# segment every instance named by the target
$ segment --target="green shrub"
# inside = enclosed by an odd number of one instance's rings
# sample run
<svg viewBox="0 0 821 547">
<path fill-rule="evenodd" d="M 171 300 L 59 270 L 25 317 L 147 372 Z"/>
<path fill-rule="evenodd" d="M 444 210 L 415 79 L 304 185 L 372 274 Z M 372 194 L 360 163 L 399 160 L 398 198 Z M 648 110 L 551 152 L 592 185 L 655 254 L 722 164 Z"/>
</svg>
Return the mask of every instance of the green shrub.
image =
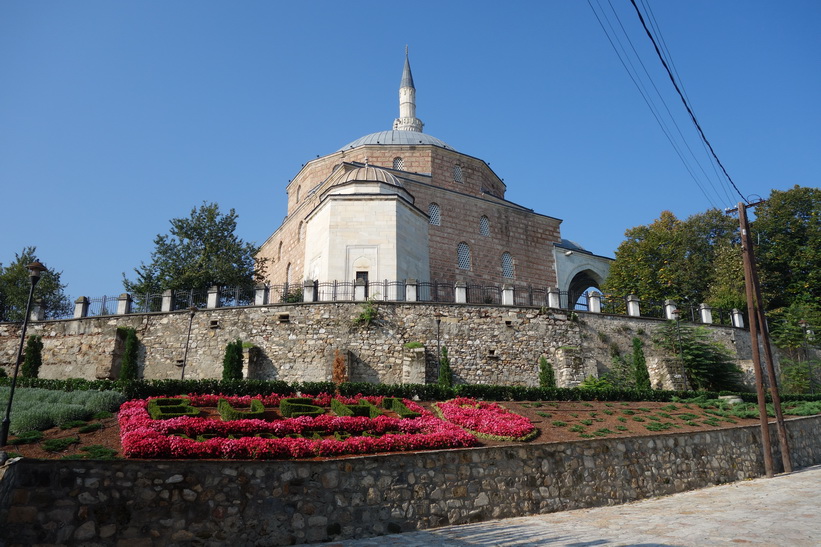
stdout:
<svg viewBox="0 0 821 547">
<path fill-rule="evenodd" d="M 243 367 L 243 359 L 242 342 L 238 338 L 235 342 L 228 343 L 226 347 L 223 362 L 222 380 L 241 380 L 243 377 L 242 371 Z"/>
<path fill-rule="evenodd" d="M 367 417 L 374 418 L 382 413 L 379 409 L 367 401 L 365 400 L 360 400 L 359 404 L 356 405 L 346 404 L 337 399 L 331 399 L 331 410 L 339 416 L 348 416 Z"/>
<path fill-rule="evenodd" d="M 65 430 L 69 429 L 76 428 L 86 425 L 88 423 L 84 420 L 74 420 L 60 424 L 59 428 Z"/>
<path fill-rule="evenodd" d="M 556 383 L 554 371 L 551 363 L 542 355 L 539 360 L 539 384 L 541 388 L 551 389 L 556 387 Z"/>
<path fill-rule="evenodd" d="M 279 406 L 281 414 L 285 417 L 289 418 L 293 418 L 301 416 L 319 416 L 325 413 L 325 410 L 321 407 L 311 404 L 310 399 L 300 398 L 286 398 L 281 400 Z"/>
<path fill-rule="evenodd" d="M 442 349 L 442 354 L 439 365 L 438 384 L 443 387 L 453 387 L 453 376 L 448 355 L 447 348 L 443 346 Z"/>
<path fill-rule="evenodd" d="M 217 409 L 223 421 L 228 421 L 244 419 L 262 419 L 265 412 L 265 408 L 259 399 L 251 399 L 249 410 L 243 410 L 234 408 L 226 399 L 220 398 L 218 402 Z"/>
<path fill-rule="evenodd" d="M 139 343 L 135 329 L 128 327 L 119 327 L 118 330 L 125 338 L 124 345 L 124 349 L 119 376 L 120 380 L 136 380 L 138 376 L 138 365 Z"/>
<path fill-rule="evenodd" d="M 397 413 L 400 418 L 415 418 L 421 415 L 419 413 L 411 410 L 405 405 L 401 399 L 393 397 L 387 397 L 383 399 L 383 407 L 384 407 Z"/>
<path fill-rule="evenodd" d="M 632 340 L 632 345 L 633 349 L 632 358 L 635 374 L 635 384 L 637 389 L 642 390 L 651 390 L 651 384 L 648 370 L 646 364 L 646 360 L 643 349 L 643 343 L 641 339 L 635 336 Z"/>
<path fill-rule="evenodd" d="M 163 419 L 168 419 L 183 416 L 199 416 L 200 410 L 190 405 L 188 398 L 159 398 L 150 400 L 147 406 L 147 410 L 152 419 L 158 420 Z"/>
<path fill-rule="evenodd" d="M 44 437 L 42 431 L 36 430 L 22 432 L 13 439 L 8 440 L 8 445 L 13 445 L 30 444 L 38 442 Z"/>
<path fill-rule="evenodd" d="M 83 425 L 84 426 L 79 427 L 78 432 L 84 434 L 93 432 L 99 430 L 103 428 L 103 424 L 98 422 L 94 422 L 96 423 L 91 423 Z"/>
<path fill-rule="evenodd" d="M 31 335 L 28 339 L 26 344 L 24 358 L 21 369 L 21 375 L 26 378 L 37 378 L 39 373 L 40 366 L 42 365 L 42 353 L 43 345 L 41 336 Z"/>
<path fill-rule="evenodd" d="M 404 346 L 407 349 L 412 349 L 423 348 L 424 344 L 420 342 L 416 341 L 412 341 L 412 342 L 405 343 Z"/>
<path fill-rule="evenodd" d="M 117 451 L 100 445 L 88 445 L 79 449 L 87 454 L 83 456 L 84 459 L 97 460 L 111 460 L 116 459 Z"/>
<path fill-rule="evenodd" d="M 80 439 L 76 436 L 70 437 L 49 439 L 41 443 L 41 447 L 48 452 L 59 452 L 64 450 L 72 444 L 79 443 Z"/>
</svg>

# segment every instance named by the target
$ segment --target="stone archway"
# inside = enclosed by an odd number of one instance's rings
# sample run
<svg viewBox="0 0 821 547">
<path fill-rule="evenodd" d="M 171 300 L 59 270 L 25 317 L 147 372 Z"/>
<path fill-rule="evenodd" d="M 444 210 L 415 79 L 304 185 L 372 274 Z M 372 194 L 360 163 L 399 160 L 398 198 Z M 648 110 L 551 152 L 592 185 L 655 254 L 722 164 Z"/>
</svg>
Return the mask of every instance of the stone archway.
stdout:
<svg viewBox="0 0 821 547">
<path fill-rule="evenodd" d="M 593 288 L 601 291 L 601 286 L 604 280 L 600 275 L 592 270 L 588 269 L 579 272 L 573 276 L 567 289 L 568 297 L 568 307 L 572 309 L 578 300 L 588 289 Z"/>
</svg>

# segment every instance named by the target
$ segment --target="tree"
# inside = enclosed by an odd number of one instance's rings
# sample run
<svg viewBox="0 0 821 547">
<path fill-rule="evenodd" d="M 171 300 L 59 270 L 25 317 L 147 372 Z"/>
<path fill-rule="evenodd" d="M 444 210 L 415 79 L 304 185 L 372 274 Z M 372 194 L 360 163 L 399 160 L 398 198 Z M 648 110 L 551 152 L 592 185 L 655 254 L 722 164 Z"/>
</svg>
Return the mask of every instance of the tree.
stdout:
<svg viewBox="0 0 821 547">
<path fill-rule="evenodd" d="M 22 321 L 24 318 L 30 290 L 29 270 L 25 266 L 37 260 L 36 247 L 31 246 L 23 249 L 6 268 L 0 262 L 0 321 Z M 71 302 L 64 292 L 66 285 L 62 284 L 60 280 L 61 272 L 50 269 L 41 273 L 41 278 L 35 288 L 34 299 L 41 301 L 47 319 L 66 316 L 71 313 Z"/>
<path fill-rule="evenodd" d="M 550 362 L 543 356 L 540 356 L 539 365 L 540 370 L 539 375 L 540 388 L 556 388 L 556 381 L 553 368 Z"/>
<path fill-rule="evenodd" d="M 675 299 L 680 305 L 686 302 L 696 304 L 707 301 L 711 286 L 716 278 L 714 264 L 718 250 L 726 247 L 731 248 L 737 241 L 735 220 L 714 209 L 690 217 L 684 221 L 678 220 L 672 212 L 664 211 L 652 224 L 628 229 L 625 234 L 627 239 L 617 248 L 615 261 L 611 264 L 610 273 L 603 287 L 604 291 L 620 296 L 636 294 L 643 300 L 661 302 L 666 299 Z"/>
<path fill-rule="evenodd" d="M 243 360 L 242 341 L 238 339 L 234 342 L 229 342 L 226 346 L 223 363 L 223 369 L 222 380 L 241 380 L 243 377 Z"/>
<path fill-rule="evenodd" d="M 821 345 L 821 338 L 816 334 L 821 332 L 821 305 L 808 304 L 796 302 L 786 308 L 782 308 L 769 314 L 770 335 L 773 343 L 786 354 L 781 360 L 781 377 L 782 387 L 785 393 L 816 393 L 821 385 L 821 360 L 817 359 L 813 350 Z"/>
<path fill-rule="evenodd" d="M 452 387 L 453 383 L 453 377 L 448 354 L 447 348 L 443 346 L 442 349 L 442 354 L 439 365 L 438 381 L 438 385 L 444 387 Z"/>
<path fill-rule="evenodd" d="M 656 344 L 682 360 L 688 380 L 693 389 L 715 391 L 741 389 L 742 371 L 733 360 L 733 356 L 721 343 L 712 341 L 706 328 L 680 324 L 674 321 L 669 321 L 658 330 L 654 339 Z"/>
<path fill-rule="evenodd" d="M 646 365 L 646 360 L 643 349 L 643 343 L 641 339 L 637 337 L 633 337 L 632 342 L 633 351 L 632 356 L 636 388 L 640 390 L 649 390 L 652 388 L 649 375 L 649 372 Z"/>
<path fill-rule="evenodd" d="M 28 337 L 26 345 L 23 363 L 21 369 L 22 377 L 29 378 L 37 378 L 39 373 L 40 366 L 42 365 L 42 351 L 43 345 L 41 336 L 32 335 Z"/>
<path fill-rule="evenodd" d="M 251 288 L 257 280 L 261 279 L 263 273 L 261 268 L 255 268 L 254 257 L 258 247 L 239 238 L 235 235 L 237 214 L 234 209 L 223 215 L 217 204 L 204 202 L 199 208 L 192 209 L 188 218 L 172 218 L 170 234 L 166 235 L 158 234 L 154 241 L 155 245 L 150 264 L 141 263 L 140 267 L 133 269 L 138 276 L 132 281 L 123 274 L 123 283 L 126 291 L 137 295 L 161 292 L 168 289 L 205 289 L 215 285 L 233 287 L 237 286 Z"/>
<path fill-rule="evenodd" d="M 772 310 L 787 307 L 796 302 L 816 303 L 821 302 L 821 189 L 796 186 L 786 191 L 773 190 L 766 202 L 758 206 L 755 211 L 756 217 L 751 227 L 754 244 L 757 244 L 756 255 L 766 308 Z"/>
<path fill-rule="evenodd" d="M 125 338 L 124 345 L 124 350 L 121 364 L 119 378 L 122 380 L 136 380 L 138 377 L 138 366 L 139 344 L 135 329 L 128 327 L 122 327 L 117 329 L 122 332 Z"/>
</svg>

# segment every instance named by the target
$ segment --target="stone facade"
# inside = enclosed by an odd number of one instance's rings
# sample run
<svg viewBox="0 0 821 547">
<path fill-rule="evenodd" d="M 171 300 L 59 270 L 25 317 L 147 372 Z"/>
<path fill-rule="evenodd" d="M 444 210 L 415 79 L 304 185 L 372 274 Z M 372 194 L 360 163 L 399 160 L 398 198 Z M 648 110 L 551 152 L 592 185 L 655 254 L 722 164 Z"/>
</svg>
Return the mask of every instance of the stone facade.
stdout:
<svg viewBox="0 0 821 547">
<path fill-rule="evenodd" d="M 0 468 L 0 543 L 9 546 L 47 544 L 148 546 L 153 545 L 281 545 L 365 537 L 456 524 L 623 503 L 764 475 L 759 426 L 725 430 L 553 444 L 511 446 L 348 458 L 329 461 L 154 461 L 17 461 Z M 821 463 L 821 416 L 787 420 L 793 466 L 797 469 Z M 780 462 L 774 424 L 771 433 L 775 462 Z"/>
<path fill-rule="evenodd" d="M 588 375 L 601 376 L 611 367 L 613 351 L 628 353 L 634 336 L 641 338 L 654 387 L 683 390 L 680 371 L 673 370 L 671 356 L 652 343 L 653 331 L 663 324 L 660 320 L 578 312 L 571 316 L 554 309 L 496 306 L 386 302 L 375 303 L 379 315 L 369 327 L 356 324 L 367 304 L 351 302 L 321 302 L 197 310 L 188 337 L 189 311 L 30 322 L 29 333 L 43 336 L 43 363 L 40 378 L 115 378 L 123 350 L 117 339 L 117 326 L 136 328 L 140 346 L 140 374 L 147 379 L 180 378 L 182 361 L 188 341 L 188 358 L 185 369 L 185 378 L 221 378 L 225 345 L 238 338 L 255 346 L 255 360 L 247 365 L 247 377 L 289 381 L 330 381 L 334 354 L 338 350 L 349 356 L 350 381 L 397 383 L 423 379 L 430 383 L 437 379 L 436 346 L 447 346 L 456 383 L 523 385 L 538 386 L 538 361 L 543 355 L 552 362 L 560 387 L 575 386 Z M 730 327 L 710 326 L 711 335 L 733 352 L 746 375 L 748 386 L 753 384 L 749 331 Z M 19 342 L 19 324 L 0 324 L 0 364 L 10 373 Z M 408 369 L 406 343 L 422 343 L 425 368 Z M 441 322 L 437 330 L 435 315 L 440 314 Z"/>
</svg>

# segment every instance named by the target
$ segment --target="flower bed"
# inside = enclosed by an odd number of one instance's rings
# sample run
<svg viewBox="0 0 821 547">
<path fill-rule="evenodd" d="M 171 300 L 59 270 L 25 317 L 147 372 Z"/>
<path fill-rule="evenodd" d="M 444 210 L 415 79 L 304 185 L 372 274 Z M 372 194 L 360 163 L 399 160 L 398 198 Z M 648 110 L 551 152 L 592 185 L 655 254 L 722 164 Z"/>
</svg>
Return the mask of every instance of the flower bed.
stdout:
<svg viewBox="0 0 821 547">
<path fill-rule="evenodd" d="M 135 458 L 221 458 L 244 459 L 301 458 L 396 451 L 470 447 L 478 444 L 476 437 L 455 424 L 439 418 L 419 405 L 407 399 L 402 401 L 410 412 L 419 413 L 417 417 L 400 418 L 381 415 L 375 417 L 322 415 L 271 419 L 239 419 L 227 421 L 191 416 L 183 416 L 154 420 L 147 411 L 149 399 L 129 401 L 121 406 L 119 419 L 124 456 Z M 306 404 L 329 408 L 332 399 L 337 399 L 343 404 L 358 406 L 362 400 L 378 407 L 382 407 L 383 397 L 333 397 L 327 393 L 304 399 Z M 221 398 L 233 406 L 250 406 L 252 397 L 227 397 L 215 395 L 189 395 L 186 404 L 195 407 L 217 407 Z M 267 409 L 276 406 L 284 399 L 294 399 L 295 395 L 284 395 L 256 396 Z"/>
<path fill-rule="evenodd" d="M 497 404 L 480 401 L 470 398 L 461 397 L 444 402 L 435 403 L 434 408 L 443 419 L 460 426 L 483 438 L 504 441 L 514 440 L 519 441 L 526 441 L 535 437 L 538 433 L 536 429 L 527 418 L 511 412 Z"/>
</svg>

